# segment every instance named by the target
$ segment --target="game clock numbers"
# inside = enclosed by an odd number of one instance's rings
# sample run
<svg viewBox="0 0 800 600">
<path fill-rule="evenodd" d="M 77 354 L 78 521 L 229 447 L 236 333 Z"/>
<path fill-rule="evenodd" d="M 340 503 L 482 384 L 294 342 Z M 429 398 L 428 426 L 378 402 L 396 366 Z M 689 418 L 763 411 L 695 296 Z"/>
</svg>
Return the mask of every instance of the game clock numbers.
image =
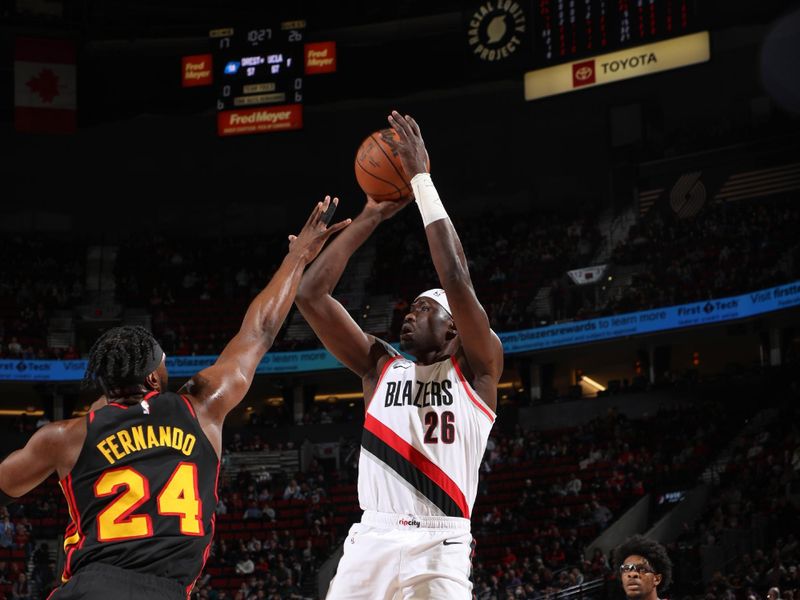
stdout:
<svg viewBox="0 0 800 600">
<path fill-rule="evenodd" d="M 533 0 L 534 67 L 539 68 L 658 41 L 698 31 L 704 28 L 700 8 L 701 0 Z"/>
<path fill-rule="evenodd" d="M 217 92 L 216 97 L 220 135 L 273 131 L 281 129 L 299 129 L 302 119 L 305 21 L 295 20 L 268 27 L 238 27 L 212 30 L 210 34 L 214 57 L 214 80 Z"/>
</svg>

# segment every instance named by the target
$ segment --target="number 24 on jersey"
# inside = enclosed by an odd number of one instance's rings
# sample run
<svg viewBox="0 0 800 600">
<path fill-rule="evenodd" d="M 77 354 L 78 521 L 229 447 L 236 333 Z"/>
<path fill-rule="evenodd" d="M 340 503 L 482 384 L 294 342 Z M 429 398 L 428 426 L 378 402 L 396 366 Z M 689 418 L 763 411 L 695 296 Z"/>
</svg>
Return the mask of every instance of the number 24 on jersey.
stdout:
<svg viewBox="0 0 800 600">
<path fill-rule="evenodd" d="M 122 467 L 104 472 L 97 480 L 94 486 L 94 493 L 97 498 L 118 495 L 97 517 L 97 537 L 99 542 L 107 542 L 150 537 L 153 533 L 152 517 L 148 514 L 133 514 L 137 509 L 150 499 L 149 480 L 132 467 Z M 156 499 L 158 515 L 178 517 L 181 534 L 197 536 L 205 535 L 202 520 L 202 509 L 198 489 L 197 464 L 182 461 L 176 468 Z M 120 494 L 122 487 L 127 489 Z"/>
</svg>

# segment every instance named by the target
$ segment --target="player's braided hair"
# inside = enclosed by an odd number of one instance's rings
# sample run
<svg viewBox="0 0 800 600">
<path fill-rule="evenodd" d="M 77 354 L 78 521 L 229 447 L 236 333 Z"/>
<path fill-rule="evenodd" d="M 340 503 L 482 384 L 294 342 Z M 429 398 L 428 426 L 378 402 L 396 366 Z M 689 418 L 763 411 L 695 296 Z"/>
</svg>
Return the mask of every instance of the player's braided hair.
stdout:
<svg viewBox="0 0 800 600">
<path fill-rule="evenodd" d="M 100 336 L 90 349 L 87 369 L 82 383 L 83 389 L 92 389 L 100 393 L 106 393 L 110 390 L 119 389 L 143 383 L 147 375 L 157 367 L 153 367 L 154 356 L 157 348 L 159 363 L 162 356 L 160 346 L 148 330 L 140 326 L 123 326 L 110 329 Z"/>
<path fill-rule="evenodd" d="M 648 563 L 652 566 L 656 573 L 661 575 L 662 579 L 658 587 L 659 592 L 666 590 L 671 582 L 672 576 L 672 563 L 665 549 L 662 545 L 655 541 L 640 535 L 636 535 L 629 538 L 613 551 L 613 559 L 614 569 L 618 570 L 620 566 L 627 557 L 637 555 L 646 559 Z"/>
</svg>

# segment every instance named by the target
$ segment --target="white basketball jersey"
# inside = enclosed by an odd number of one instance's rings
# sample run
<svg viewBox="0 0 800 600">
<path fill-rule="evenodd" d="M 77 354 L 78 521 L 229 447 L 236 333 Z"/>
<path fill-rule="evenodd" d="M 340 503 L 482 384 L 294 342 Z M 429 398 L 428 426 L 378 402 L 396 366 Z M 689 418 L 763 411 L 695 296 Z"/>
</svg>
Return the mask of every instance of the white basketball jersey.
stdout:
<svg viewBox="0 0 800 600">
<path fill-rule="evenodd" d="M 365 416 L 359 467 L 358 491 L 361 509 L 397 514 L 470 518 L 477 491 L 479 470 L 495 415 L 465 380 L 454 357 L 431 365 L 420 365 L 395 355 L 384 367 Z"/>
</svg>

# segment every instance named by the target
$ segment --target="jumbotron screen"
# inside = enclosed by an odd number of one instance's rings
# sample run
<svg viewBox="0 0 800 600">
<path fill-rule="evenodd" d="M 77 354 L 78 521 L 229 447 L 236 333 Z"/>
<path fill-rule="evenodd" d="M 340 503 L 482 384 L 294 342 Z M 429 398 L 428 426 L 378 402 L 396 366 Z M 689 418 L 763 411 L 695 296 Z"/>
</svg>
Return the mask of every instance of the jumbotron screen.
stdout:
<svg viewBox="0 0 800 600">
<path fill-rule="evenodd" d="M 220 135 L 248 133 L 297 128 L 301 122 L 303 95 L 305 20 L 294 20 L 267 26 L 236 27 L 215 29 L 210 32 L 214 69 L 214 80 L 217 92 L 217 109 Z"/>
<path fill-rule="evenodd" d="M 534 0 L 533 4 L 534 68 L 541 68 L 582 58 L 679 36 L 704 29 L 701 8 L 702 0 Z"/>
</svg>

